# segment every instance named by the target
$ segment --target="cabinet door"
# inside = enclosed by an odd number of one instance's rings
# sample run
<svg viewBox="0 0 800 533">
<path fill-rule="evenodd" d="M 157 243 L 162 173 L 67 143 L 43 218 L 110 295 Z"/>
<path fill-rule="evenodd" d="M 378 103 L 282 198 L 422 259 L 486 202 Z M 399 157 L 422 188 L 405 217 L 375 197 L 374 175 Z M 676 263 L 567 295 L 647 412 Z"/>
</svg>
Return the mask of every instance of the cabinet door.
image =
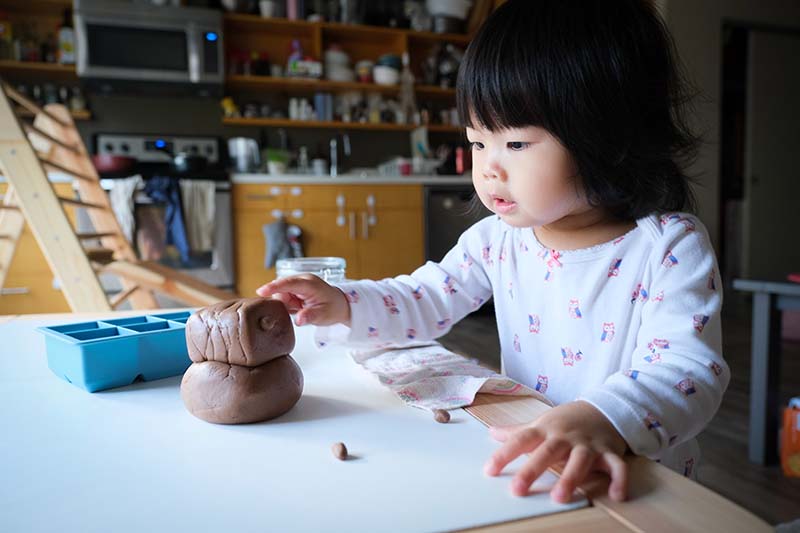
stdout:
<svg viewBox="0 0 800 533">
<path fill-rule="evenodd" d="M 302 210 L 287 218 L 287 224 L 296 224 L 301 228 L 304 252 L 305 256 L 335 256 L 344 258 L 347 262 L 347 273 L 350 278 L 360 276 L 358 267 L 355 216 L 349 217 L 345 213 L 345 225 L 340 227 L 337 223 L 337 214 L 332 211 Z M 275 218 L 269 212 L 240 210 L 235 213 L 235 243 L 237 290 L 242 297 L 252 297 L 257 287 L 276 278 L 275 269 L 265 267 L 265 258 L 267 245 L 263 229 L 264 225 L 275 222 Z"/>
<path fill-rule="evenodd" d="M 374 225 L 369 225 L 369 216 L 366 211 L 358 212 L 358 232 L 360 276 L 364 278 L 379 279 L 405 274 L 409 274 L 423 263 L 424 253 L 423 220 L 422 208 L 410 210 L 378 210 L 375 215 Z"/>
</svg>

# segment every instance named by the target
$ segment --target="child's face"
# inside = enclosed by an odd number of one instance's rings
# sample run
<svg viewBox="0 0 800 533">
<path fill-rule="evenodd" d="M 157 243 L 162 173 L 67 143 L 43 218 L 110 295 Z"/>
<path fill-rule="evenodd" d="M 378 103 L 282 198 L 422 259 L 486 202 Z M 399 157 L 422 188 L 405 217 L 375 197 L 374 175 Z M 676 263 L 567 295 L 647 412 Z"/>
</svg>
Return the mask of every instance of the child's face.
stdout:
<svg viewBox="0 0 800 533">
<path fill-rule="evenodd" d="M 502 130 L 493 132 L 477 127 L 466 129 L 467 137 L 472 144 L 473 168 L 472 172 L 473 184 L 482 203 L 508 224 L 517 227 L 537 227 L 551 224 L 567 216 L 585 211 L 589 207 L 580 189 L 574 162 L 568 151 L 546 130 L 536 127 Z"/>
</svg>

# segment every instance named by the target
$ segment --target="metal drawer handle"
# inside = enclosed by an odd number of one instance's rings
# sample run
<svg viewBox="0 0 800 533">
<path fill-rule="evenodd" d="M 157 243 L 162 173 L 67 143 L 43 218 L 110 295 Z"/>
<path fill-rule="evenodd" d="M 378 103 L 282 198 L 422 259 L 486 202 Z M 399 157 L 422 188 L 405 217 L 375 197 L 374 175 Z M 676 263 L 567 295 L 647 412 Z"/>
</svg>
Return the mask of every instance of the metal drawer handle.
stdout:
<svg viewBox="0 0 800 533">
<path fill-rule="evenodd" d="M 30 289 L 26 287 L 9 287 L 0 289 L 0 295 L 11 295 L 28 294 L 30 293 Z"/>
<path fill-rule="evenodd" d="M 357 238 L 356 231 L 356 212 L 349 212 L 349 235 L 351 240 L 355 240 Z"/>
<path fill-rule="evenodd" d="M 275 195 L 267 194 L 249 194 L 245 197 L 249 200 L 275 200 L 276 196 Z"/>
</svg>

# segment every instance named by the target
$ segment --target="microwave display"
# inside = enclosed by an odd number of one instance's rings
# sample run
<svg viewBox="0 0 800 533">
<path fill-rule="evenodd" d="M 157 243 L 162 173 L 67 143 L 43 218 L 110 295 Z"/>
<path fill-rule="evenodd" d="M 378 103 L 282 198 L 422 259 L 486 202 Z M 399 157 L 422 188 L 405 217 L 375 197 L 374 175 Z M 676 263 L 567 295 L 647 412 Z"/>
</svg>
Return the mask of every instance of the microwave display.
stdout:
<svg viewBox="0 0 800 533">
<path fill-rule="evenodd" d="M 183 72 L 188 71 L 188 55 L 185 31 L 146 29 L 94 24 L 87 24 L 89 63 L 95 66 L 117 68 L 125 68 Z"/>
</svg>

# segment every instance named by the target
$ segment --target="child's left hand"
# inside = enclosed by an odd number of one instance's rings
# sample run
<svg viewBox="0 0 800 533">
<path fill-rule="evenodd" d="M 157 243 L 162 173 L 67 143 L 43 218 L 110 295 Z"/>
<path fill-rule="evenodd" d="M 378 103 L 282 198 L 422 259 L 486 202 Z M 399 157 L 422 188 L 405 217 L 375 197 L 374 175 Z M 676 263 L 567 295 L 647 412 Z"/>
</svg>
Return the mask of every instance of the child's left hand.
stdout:
<svg viewBox="0 0 800 533">
<path fill-rule="evenodd" d="M 508 464 L 523 453 L 530 453 L 529 458 L 512 480 L 511 487 L 515 495 L 522 496 L 527 494 L 532 483 L 551 465 L 567 460 L 560 479 L 551 491 L 551 497 L 558 502 L 568 502 L 575 488 L 593 471 L 602 471 L 610 474 L 609 496 L 616 501 L 625 501 L 627 490 L 627 466 L 622 458 L 627 448 L 626 442 L 604 415 L 588 402 L 574 401 L 553 408 L 532 423 L 514 426 L 489 428 L 494 439 L 505 443 L 491 457 L 483 469 L 488 475 L 495 476 Z"/>
</svg>

